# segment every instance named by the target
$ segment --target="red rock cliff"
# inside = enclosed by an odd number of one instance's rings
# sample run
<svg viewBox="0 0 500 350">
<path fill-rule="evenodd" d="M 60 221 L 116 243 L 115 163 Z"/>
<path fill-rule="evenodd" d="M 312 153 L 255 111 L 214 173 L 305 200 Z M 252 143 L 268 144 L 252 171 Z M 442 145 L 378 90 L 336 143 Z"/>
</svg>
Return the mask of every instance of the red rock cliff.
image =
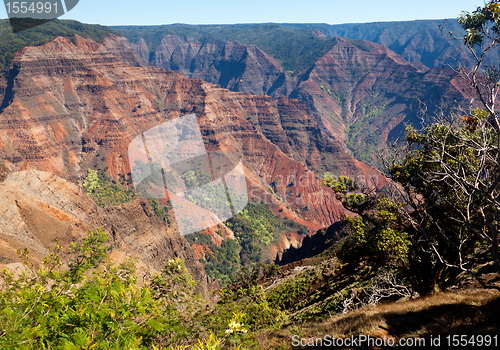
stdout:
<svg viewBox="0 0 500 350">
<path fill-rule="evenodd" d="M 276 100 L 267 96 L 257 96 L 229 91 L 203 81 L 186 78 L 179 73 L 151 67 L 141 67 L 122 38 L 110 38 L 102 45 L 78 37 L 75 45 L 67 38 L 58 38 L 49 44 L 39 47 L 28 47 L 17 53 L 13 64 L 18 71 L 13 81 L 13 100 L 0 116 L 0 156 L 15 170 L 38 169 L 50 172 L 75 181 L 92 165 L 107 166 L 112 177 L 130 172 L 126 150 L 131 140 L 142 132 L 165 121 L 190 113 L 195 113 L 208 149 L 238 152 L 244 163 L 251 199 L 271 203 L 274 210 L 283 209 L 283 213 L 314 229 L 326 226 L 344 217 L 344 209 L 328 189 L 321 186 L 318 179 L 301 160 L 319 161 L 322 152 L 328 151 L 346 174 L 352 173 L 368 177 L 379 173 L 352 158 L 333 140 L 319 130 L 309 107 L 301 101 L 283 98 Z M 277 179 L 274 196 L 269 190 L 269 184 Z M 384 180 L 381 176 L 379 185 L 383 186 Z"/>
</svg>

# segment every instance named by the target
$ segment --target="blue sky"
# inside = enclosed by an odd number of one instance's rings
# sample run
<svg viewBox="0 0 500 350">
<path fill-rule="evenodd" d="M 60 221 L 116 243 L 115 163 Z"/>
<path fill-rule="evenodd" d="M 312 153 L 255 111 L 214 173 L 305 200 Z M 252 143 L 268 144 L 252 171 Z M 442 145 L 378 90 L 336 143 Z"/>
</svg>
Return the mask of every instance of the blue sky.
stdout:
<svg viewBox="0 0 500 350">
<path fill-rule="evenodd" d="M 331 24 L 428 19 L 456 18 L 462 10 L 471 11 L 484 4 L 484 0 L 423 0 L 415 1 L 387 0 L 360 0 L 354 1 L 344 0 L 340 1 L 334 0 L 263 0 L 243 1 L 235 0 L 231 1 L 223 0 L 178 0 L 174 1 L 156 0 L 123 0 L 119 1 L 103 0 L 80 0 L 78 5 L 62 18 L 77 20 L 86 23 L 109 25 L 152 25 L 178 23 L 203 24 L 263 23 L 267 22 L 282 23 L 327 23 Z M 0 17 L 5 19 L 6 15 L 5 7 L 1 6 Z"/>
</svg>

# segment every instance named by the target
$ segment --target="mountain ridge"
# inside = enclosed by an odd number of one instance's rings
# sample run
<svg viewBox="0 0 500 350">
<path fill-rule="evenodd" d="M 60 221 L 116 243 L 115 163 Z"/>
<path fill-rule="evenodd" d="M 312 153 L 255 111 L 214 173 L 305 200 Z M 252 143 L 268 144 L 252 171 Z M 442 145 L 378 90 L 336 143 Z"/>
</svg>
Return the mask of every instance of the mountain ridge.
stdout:
<svg viewBox="0 0 500 350">
<path fill-rule="evenodd" d="M 383 187 L 385 180 L 381 174 L 350 157 L 336 141 L 330 139 L 318 129 L 311 111 L 303 102 L 283 97 L 277 100 L 267 96 L 255 96 L 222 89 L 200 80 L 191 80 L 175 72 L 169 72 L 158 68 L 129 66 L 119 61 L 117 57 L 133 58 L 124 38 L 109 38 L 103 46 L 77 36 L 76 45 L 66 38 L 60 38 L 44 46 L 26 48 L 15 56 L 20 71 L 15 80 L 13 102 L 3 111 L 0 132 L 4 135 L 1 147 L 1 156 L 13 170 L 42 169 L 76 181 L 81 180 L 87 168 L 107 168 L 110 176 L 115 180 L 128 173 L 127 145 L 136 134 L 159 123 L 184 114 L 197 113 L 202 134 L 206 139 L 209 152 L 223 146 L 226 151 L 238 152 L 246 162 L 249 185 L 255 189 L 255 197 L 272 202 L 286 214 L 311 228 L 318 229 L 343 217 L 344 210 L 328 189 L 319 186 L 319 180 L 301 161 L 293 158 L 311 159 L 320 157 L 319 146 L 336 157 L 338 170 L 363 175 L 367 180 L 371 175 L 380 176 L 379 186 Z M 312 204 L 310 210 L 299 214 L 294 210 L 306 207 L 304 200 L 291 200 L 290 191 L 301 197 L 327 196 Z M 306 179 L 303 185 L 288 188 L 290 177 L 302 178 Z M 273 194 L 269 193 L 269 182 L 281 178 Z M 289 209 L 284 199 L 288 196 L 291 201 Z M 64 80 L 58 73 L 64 72 Z"/>
<path fill-rule="evenodd" d="M 270 23 L 211 25 L 194 25 L 178 24 L 151 26 L 115 26 L 111 27 L 126 36 L 132 43 L 142 36 L 148 41 L 149 49 L 153 49 L 161 39 L 164 34 L 169 34 L 192 38 L 196 40 L 231 41 L 240 42 L 247 45 L 256 45 L 278 60 L 282 58 L 275 55 L 281 51 L 273 51 L 268 38 L 255 35 L 260 32 L 272 37 L 274 41 L 272 45 L 276 45 L 277 38 L 285 36 L 288 46 L 291 42 L 287 35 L 293 35 L 303 38 L 310 38 L 316 36 L 313 40 L 319 43 L 328 43 L 332 38 L 341 37 L 348 39 L 360 39 L 386 46 L 412 63 L 421 63 L 428 68 L 441 66 L 450 62 L 443 55 L 452 57 L 461 51 L 461 42 L 457 40 L 450 40 L 441 34 L 441 26 L 446 34 L 451 30 L 458 37 L 463 34 L 463 30 L 459 25 L 456 19 L 426 20 L 336 24 L 314 23 Z M 301 69 L 313 63 L 314 59 L 303 65 Z M 317 37 L 315 31 L 322 33 L 324 37 Z M 320 58 L 316 50 L 312 57 Z"/>
<path fill-rule="evenodd" d="M 86 24 L 71 20 L 61 20 L 57 19 L 19 33 L 12 33 L 11 27 L 8 19 L 0 19 L 0 36 L 3 40 L 0 40 L 0 99 L 4 98 L 6 80 L 10 70 L 12 60 L 14 57 L 15 52 L 27 46 L 37 46 L 48 43 L 58 36 L 73 37 L 77 35 L 88 38 L 91 38 L 97 42 L 102 42 L 107 35 L 118 35 L 120 34 L 105 26 Z"/>
<path fill-rule="evenodd" d="M 464 94 L 454 72 L 448 69 L 437 67 L 429 69 L 422 65 L 406 61 L 403 57 L 384 46 L 359 39 L 333 38 L 329 45 L 329 49 L 311 65 L 292 75 L 285 71 L 275 59 L 256 46 L 227 41 L 218 43 L 166 34 L 158 46 L 149 53 L 150 64 L 167 69 L 174 69 L 191 78 L 199 78 L 231 90 L 254 94 L 266 94 L 278 99 L 282 95 L 304 101 L 313 111 L 316 121 L 324 133 L 339 142 L 357 158 L 372 165 L 380 165 L 373 155 L 378 148 L 402 135 L 404 124 L 419 125 L 416 116 L 419 112 L 418 100 L 431 100 L 440 96 L 443 104 L 450 103 L 454 98 L 463 99 Z M 332 171 L 331 158 L 324 161 L 308 160 L 308 164 L 318 172 Z M 145 59 L 143 39 L 140 44 L 132 44 Z M 325 151 L 320 157 L 329 157 Z"/>
</svg>

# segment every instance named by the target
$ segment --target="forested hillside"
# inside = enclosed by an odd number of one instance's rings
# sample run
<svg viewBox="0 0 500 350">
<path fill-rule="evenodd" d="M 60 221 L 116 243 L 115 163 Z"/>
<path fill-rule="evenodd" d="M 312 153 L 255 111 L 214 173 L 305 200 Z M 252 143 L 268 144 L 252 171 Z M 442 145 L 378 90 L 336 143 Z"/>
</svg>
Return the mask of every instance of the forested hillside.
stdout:
<svg viewBox="0 0 500 350">
<path fill-rule="evenodd" d="M 420 62 L 428 68 L 439 67 L 446 64 L 455 64 L 454 59 L 462 56 L 469 57 L 470 53 L 463 47 L 459 41 L 448 40 L 450 31 L 454 33 L 455 37 L 459 37 L 464 34 L 463 30 L 455 19 L 443 20 L 425 20 L 394 22 L 360 23 L 354 23 L 333 25 L 323 24 L 282 24 L 286 27 L 310 31 L 316 29 L 328 37 L 341 37 L 355 39 L 361 39 L 383 45 L 400 55 L 409 62 L 416 63 Z"/>
<path fill-rule="evenodd" d="M 449 40 L 449 31 L 453 32 L 457 38 L 463 34 L 463 30 L 455 19 L 446 20 L 425 20 L 398 22 L 355 23 L 332 25 L 320 23 L 300 24 L 287 23 L 273 24 L 207 25 L 202 26 L 178 24 L 161 26 L 121 26 L 112 28 L 122 33 L 132 42 L 144 39 L 150 52 L 158 45 L 164 35 L 176 35 L 202 41 L 233 41 L 248 45 L 258 46 L 268 54 L 278 60 L 286 71 L 297 72 L 311 64 L 317 59 L 331 46 L 331 38 L 340 37 L 350 39 L 360 39 L 384 45 L 410 62 L 415 63 L 419 62 L 429 68 L 453 62 L 459 53 L 469 57 L 469 54 L 458 41 Z"/>
</svg>

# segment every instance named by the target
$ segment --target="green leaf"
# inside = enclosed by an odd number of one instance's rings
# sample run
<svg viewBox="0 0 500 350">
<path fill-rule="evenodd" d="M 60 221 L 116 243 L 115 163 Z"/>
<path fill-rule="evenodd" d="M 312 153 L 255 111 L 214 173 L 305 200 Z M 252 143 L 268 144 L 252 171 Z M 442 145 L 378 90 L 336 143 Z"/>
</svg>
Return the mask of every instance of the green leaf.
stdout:
<svg viewBox="0 0 500 350">
<path fill-rule="evenodd" d="M 155 331 L 162 332 L 165 328 L 163 324 L 154 319 L 150 319 L 146 324 L 155 330 Z"/>
</svg>

